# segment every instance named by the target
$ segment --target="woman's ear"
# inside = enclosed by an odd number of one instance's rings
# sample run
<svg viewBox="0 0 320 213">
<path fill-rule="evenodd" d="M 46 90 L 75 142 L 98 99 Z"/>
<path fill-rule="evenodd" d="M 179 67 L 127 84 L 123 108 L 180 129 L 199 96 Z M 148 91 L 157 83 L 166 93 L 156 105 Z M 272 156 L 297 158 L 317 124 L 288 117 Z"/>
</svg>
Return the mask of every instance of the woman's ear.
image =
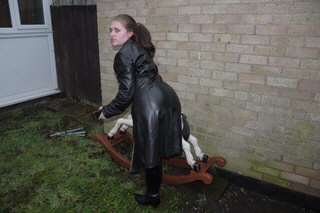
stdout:
<svg viewBox="0 0 320 213">
<path fill-rule="evenodd" d="M 133 32 L 131 30 L 129 33 L 129 37 L 132 37 L 133 36 Z"/>
</svg>

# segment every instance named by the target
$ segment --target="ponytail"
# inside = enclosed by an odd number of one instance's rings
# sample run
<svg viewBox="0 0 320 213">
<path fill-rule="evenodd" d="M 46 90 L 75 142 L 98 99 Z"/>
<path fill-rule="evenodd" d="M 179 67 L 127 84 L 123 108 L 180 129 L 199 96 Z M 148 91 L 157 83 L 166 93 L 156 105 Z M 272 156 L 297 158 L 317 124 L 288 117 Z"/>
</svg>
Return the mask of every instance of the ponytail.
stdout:
<svg viewBox="0 0 320 213">
<path fill-rule="evenodd" d="M 152 43 L 151 39 L 151 35 L 147 28 L 142 24 L 141 23 L 137 23 L 135 28 L 134 29 L 134 34 L 133 38 L 135 42 L 142 44 L 144 48 L 148 51 L 151 56 L 154 57 L 155 53 L 155 48 L 153 44 Z"/>
<path fill-rule="evenodd" d="M 142 24 L 140 23 L 136 23 L 136 21 L 130 16 L 126 14 L 121 14 L 113 18 L 114 21 L 118 21 L 121 22 L 126 29 L 128 31 L 133 32 L 134 35 L 132 37 L 133 41 L 137 43 L 140 43 L 153 58 L 155 54 L 155 47 L 152 42 L 151 37 L 151 35 L 147 28 Z"/>
</svg>

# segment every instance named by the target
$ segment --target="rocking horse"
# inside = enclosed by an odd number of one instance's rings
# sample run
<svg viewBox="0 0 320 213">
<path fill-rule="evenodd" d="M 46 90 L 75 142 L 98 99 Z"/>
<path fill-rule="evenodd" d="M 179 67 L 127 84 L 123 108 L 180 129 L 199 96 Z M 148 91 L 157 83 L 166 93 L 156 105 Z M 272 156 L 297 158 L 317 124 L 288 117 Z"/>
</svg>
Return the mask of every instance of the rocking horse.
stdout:
<svg viewBox="0 0 320 213">
<path fill-rule="evenodd" d="M 163 159 L 162 161 L 167 164 L 176 167 L 191 168 L 189 175 L 175 175 L 163 174 L 163 182 L 167 184 L 182 184 L 198 180 L 201 180 L 205 184 L 210 184 L 213 178 L 212 175 L 207 172 L 210 166 L 214 163 L 220 167 L 225 166 L 226 162 L 225 158 L 219 157 L 213 157 L 209 158 L 208 155 L 204 154 L 201 150 L 197 142 L 197 138 L 190 134 L 189 126 L 185 115 L 181 113 L 181 122 L 183 135 L 182 140 L 182 147 L 185 154 L 186 159 L 174 157 L 175 158 Z M 127 131 L 128 127 L 132 127 L 133 123 L 131 115 L 126 118 L 121 118 L 117 120 L 113 128 L 109 132 L 106 136 L 102 136 L 97 134 L 90 136 L 94 141 L 98 141 L 109 153 L 112 158 L 121 166 L 129 169 L 131 161 L 125 157 L 115 150 L 114 146 L 118 144 L 129 140 L 129 142 L 133 144 L 134 140 L 132 135 Z M 196 155 L 200 160 L 195 161 L 191 153 L 189 141 L 192 144 Z"/>
</svg>

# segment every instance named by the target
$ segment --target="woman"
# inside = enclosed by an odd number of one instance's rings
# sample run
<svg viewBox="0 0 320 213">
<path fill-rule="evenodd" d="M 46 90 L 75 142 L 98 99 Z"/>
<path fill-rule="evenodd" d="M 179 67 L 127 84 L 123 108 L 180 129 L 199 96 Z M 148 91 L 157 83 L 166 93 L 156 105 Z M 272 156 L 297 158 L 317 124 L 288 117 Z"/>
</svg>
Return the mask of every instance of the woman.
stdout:
<svg viewBox="0 0 320 213">
<path fill-rule="evenodd" d="M 153 59 L 155 52 L 155 48 L 151 41 L 151 36 L 149 31 L 141 24 L 136 22 L 131 16 L 122 14 L 115 17 L 112 21 L 110 29 L 111 42 L 114 47 L 121 47 L 114 59 L 114 70 L 116 74 L 119 85 L 119 89 L 115 98 L 107 105 L 99 108 L 103 110 L 99 119 L 105 119 L 123 113 L 128 106 L 132 104 L 131 111 L 133 122 L 133 135 L 135 140 L 131 162 L 130 172 L 136 172 L 145 171 L 146 187 L 146 194 L 142 195 L 138 194 L 134 194 L 136 201 L 142 205 L 153 205 L 155 208 L 160 202 L 159 191 L 162 178 L 162 158 L 181 154 L 182 150 L 181 113 L 181 107 L 178 97 L 173 89 L 167 84 L 163 82 Z"/>
</svg>

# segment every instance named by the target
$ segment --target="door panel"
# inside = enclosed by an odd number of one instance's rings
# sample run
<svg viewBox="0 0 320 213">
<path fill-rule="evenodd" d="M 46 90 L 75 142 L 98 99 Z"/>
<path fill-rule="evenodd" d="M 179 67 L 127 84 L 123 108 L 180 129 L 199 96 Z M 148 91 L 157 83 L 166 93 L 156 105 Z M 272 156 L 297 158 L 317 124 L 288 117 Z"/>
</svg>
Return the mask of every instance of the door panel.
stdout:
<svg viewBox="0 0 320 213">
<path fill-rule="evenodd" d="M 8 1 L 0 0 L 1 3 L 0 8 L 1 11 L 8 11 L 5 16 L 11 16 L 5 21 L 0 21 L 0 99 L 0 107 L 2 107 L 29 100 L 57 93 L 59 93 L 57 82 L 52 33 L 51 22 L 48 1 L 36 0 L 16 0 Z M 8 27 L 10 21 L 12 26 Z"/>
<path fill-rule="evenodd" d="M 52 76 L 49 51 L 49 45 L 48 36 L 43 35 L 38 37 L 34 36 L 26 37 L 14 37 L 4 38 L 0 40 L 0 49 L 2 50 L 0 53 L 0 73 L 1 79 L 0 91 L 4 91 L 0 95 L 0 100 L 5 97 L 20 94 L 37 90 L 43 90 L 47 88 L 55 88 Z"/>
</svg>

